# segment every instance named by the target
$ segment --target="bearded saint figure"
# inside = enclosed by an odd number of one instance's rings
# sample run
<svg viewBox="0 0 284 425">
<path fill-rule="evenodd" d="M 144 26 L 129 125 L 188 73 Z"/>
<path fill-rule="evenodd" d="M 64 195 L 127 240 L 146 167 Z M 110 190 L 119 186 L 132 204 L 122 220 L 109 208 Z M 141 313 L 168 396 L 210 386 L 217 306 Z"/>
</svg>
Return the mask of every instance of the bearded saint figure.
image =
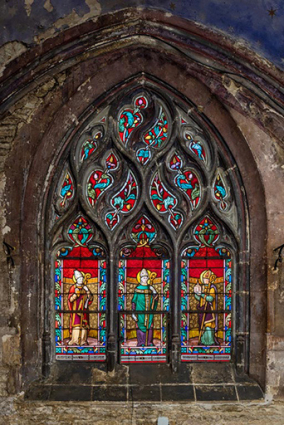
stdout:
<svg viewBox="0 0 284 425">
<path fill-rule="evenodd" d="M 133 313 L 132 316 L 136 323 L 137 342 L 137 346 L 153 346 L 153 325 L 154 313 L 147 313 L 148 310 L 152 311 L 157 309 L 158 301 L 158 295 L 154 287 L 150 285 L 151 281 L 156 277 L 156 273 L 152 273 L 144 268 L 137 274 L 138 284 L 135 289 L 133 298 L 132 299 L 132 311 L 139 311 L 139 313 Z"/>
<path fill-rule="evenodd" d="M 71 312 L 70 315 L 70 336 L 71 338 L 68 345 L 73 346 L 81 346 L 88 345 L 87 339 L 88 335 L 89 325 L 89 315 L 88 310 L 89 306 L 93 301 L 93 296 L 89 288 L 87 287 L 86 282 L 87 275 L 75 269 L 74 273 L 73 280 L 75 284 L 71 286 L 68 296 L 68 307 Z"/>
</svg>

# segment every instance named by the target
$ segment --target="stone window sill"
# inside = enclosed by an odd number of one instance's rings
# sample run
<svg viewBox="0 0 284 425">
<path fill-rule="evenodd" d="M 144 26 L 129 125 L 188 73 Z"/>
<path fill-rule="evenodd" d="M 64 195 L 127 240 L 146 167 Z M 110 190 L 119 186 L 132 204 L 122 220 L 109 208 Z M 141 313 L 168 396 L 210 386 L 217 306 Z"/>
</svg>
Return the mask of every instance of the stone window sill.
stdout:
<svg viewBox="0 0 284 425">
<path fill-rule="evenodd" d="M 30 386 L 25 395 L 26 400 L 74 401 L 141 402 L 230 402 L 263 400 L 264 395 L 259 385 L 253 380 L 247 376 L 237 376 L 232 365 L 228 364 L 182 364 L 177 374 L 172 373 L 168 365 L 142 365 L 119 366 L 115 372 L 107 373 L 101 364 L 99 368 L 89 364 L 79 364 L 66 363 L 57 365 L 51 376 L 43 382 L 38 382 Z"/>
</svg>

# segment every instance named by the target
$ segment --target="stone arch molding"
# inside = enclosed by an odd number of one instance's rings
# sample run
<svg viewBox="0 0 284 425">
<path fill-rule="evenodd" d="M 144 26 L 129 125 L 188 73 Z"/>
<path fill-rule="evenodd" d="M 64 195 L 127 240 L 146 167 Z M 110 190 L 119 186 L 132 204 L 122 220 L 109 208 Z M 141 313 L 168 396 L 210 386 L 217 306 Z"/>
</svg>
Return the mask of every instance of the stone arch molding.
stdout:
<svg viewBox="0 0 284 425">
<path fill-rule="evenodd" d="M 171 55 L 186 62 L 192 73 L 205 83 L 210 77 L 214 82 L 211 91 L 217 91 L 219 86 L 218 75 L 222 77 L 224 85 L 227 89 L 227 102 L 237 105 L 236 91 L 238 84 L 242 86 L 242 96 L 247 97 L 250 91 L 260 99 L 280 112 L 283 107 L 283 96 L 281 92 L 282 77 L 279 71 L 245 47 L 236 47 L 231 40 L 200 25 L 157 11 L 138 11 L 134 9 L 128 9 L 109 15 L 99 16 L 96 22 L 88 22 L 63 32 L 59 36 L 48 40 L 20 56 L 6 67 L 0 80 L 0 96 L 3 101 L 2 110 L 6 110 L 15 100 L 20 98 L 33 88 L 48 80 L 49 76 L 68 70 L 80 63 L 105 56 L 108 51 L 111 55 L 122 54 L 126 49 L 141 45 L 151 49 L 156 47 L 166 55 Z M 259 101 L 257 106 L 262 109 Z"/>
<path fill-rule="evenodd" d="M 232 165 L 226 148 L 211 125 L 206 124 L 194 111 L 187 111 L 195 106 L 191 101 L 179 98 L 178 93 L 168 89 L 167 96 L 165 92 L 166 86 L 160 81 L 149 76 L 139 74 L 118 85 L 115 92 L 106 93 L 100 110 L 90 114 L 66 145 L 69 160 L 68 167 L 60 159 L 66 155 L 62 152 L 55 159 L 54 166 L 56 183 L 49 197 L 45 227 L 46 231 L 51 226 L 52 230 L 46 232 L 46 237 L 54 248 L 70 241 L 68 237 L 70 220 L 76 220 L 81 213 L 84 221 L 87 216 L 102 235 L 98 239 L 105 240 L 109 256 L 116 260 L 117 253 L 115 248 L 119 243 L 121 231 L 145 205 L 149 213 L 164 229 L 173 247 L 173 261 L 172 318 L 172 366 L 176 369 L 179 362 L 180 342 L 178 336 L 180 332 L 179 305 L 179 258 L 182 246 L 186 243 L 193 243 L 192 229 L 194 221 L 201 220 L 204 215 L 214 217 L 216 222 L 223 222 L 224 231 L 220 231 L 220 243 L 229 244 L 235 254 L 235 262 L 239 251 L 249 251 L 249 237 L 242 239 L 241 235 L 245 233 L 247 216 L 242 213 L 247 210 L 246 201 L 241 192 L 241 182 L 237 169 L 226 178 L 226 182 L 233 181 L 234 196 L 230 197 L 229 187 L 222 183 L 227 194 L 221 204 L 208 187 L 214 187 L 216 179 L 223 175 Z M 172 156 L 192 165 L 191 171 L 195 176 L 203 194 L 195 206 L 189 192 L 180 193 L 172 181 L 176 172 L 169 167 L 168 177 L 166 167 L 160 167 L 165 161 L 165 156 L 169 157 L 166 162 L 170 165 Z M 114 185 L 114 189 L 104 197 L 102 190 L 96 198 L 80 188 L 87 187 L 88 182 L 94 171 L 98 174 L 104 168 L 99 168 L 112 154 L 115 162 L 113 170 L 119 169 L 115 182 L 111 170 L 108 174 L 108 189 Z M 117 351 L 115 278 L 115 268 L 110 261 L 109 272 L 111 286 L 109 292 L 109 352 Z M 128 214 L 127 210 L 118 213 L 111 207 L 116 196 L 121 196 L 122 191 L 130 176 L 135 186 L 133 214 Z M 154 186 L 153 179 L 157 179 L 164 191 L 168 191 L 169 198 L 175 199 L 176 207 L 171 210 L 171 214 L 166 210 L 161 214 L 149 194 L 149 187 Z M 167 128 L 167 141 L 160 140 L 161 147 L 141 142 L 152 130 L 156 118 L 162 119 L 163 113 Z M 119 128 L 117 115 L 128 113 L 133 109 L 137 120 L 136 126 Z M 63 177 L 67 175 L 68 181 L 73 188 L 68 197 L 59 196 L 61 203 L 58 207 L 58 187 L 62 187 Z M 204 154 L 199 154 L 188 140 L 200 139 Z M 88 158 L 82 157 L 82 147 L 91 134 L 92 143 L 88 149 Z M 236 323 L 237 329 L 242 328 L 248 329 L 248 319 L 246 324 L 242 324 L 244 316 Z M 71 204 L 67 216 L 64 210 L 65 202 Z M 139 109 L 136 104 L 142 98 L 146 103 Z M 46 261 L 48 270 L 51 263 L 48 251 Z M 114 367 L 116 355 L 108 362 Z M 45 311 L 51 311 L 49 302 L 46 302 Z M 146 150 L 148 157 L 140 157 L 140 153 Z M 242 349 L 242 358 L 246 357 L 245 344 Z M 246 304 L 246 300 L 240 298 L 240 304 Z M 236 300 L 240 292 L 237 288 Z M 236 350 L 235 358 L 240 357 Z M 225 167 L 223 173 L 219 166 Z M 196 171 L 200 162 L 200 171 Z M 129 203 L 130 213 L 133 207 Z M 177 145 L 177 138 L 182 140 Z M 248 274 L 244 267 L 243 274 Z M 218 149 L 215 143 L 218 138 Z M 52 293 L 52 287 L 47 292 Z"/>
<path fill-rule="evenodd" d="M 251 299 L 245 302 L 248 311 L 248 302 L 255 306 L 264 304 L 265 275 L 258 270 L 259 258 L 265 258 L 264 247 L 266 227 L 263 190 L 253 195 L 253 182 L 262 186 L 256 165 L 246 142 L 238 130 L 232 118 L 204 83 L 208 78 L 206 67 L 197 63 L 196 58 L 185 57 L 183 53 L 166 49 L 158 43 L 146 43 L 148 48 L 143 47 L 143 38 L 132 38 L 130 45 L 123 45 L 122 51 L 128 55 L 121 56 L 121 51 L 103 52 L 98 56 L 86 55 L 86 47 L 83 40 L 73 40 L 69 32 L 69 43 L 81 49 L 81 54 L 62 61 L 69 66 L 64 69 L 59 65 L 55 65 L 56 73 L 69 73 L 61 87 L 58 77 L 54 94 L 54 103 L 50 102 L 48 106 L 43 102 L 21 133 L 22 137 L 27 135 L 26 129 L 38 122 L 38 117 L 47 107 L 53 123 L 47 122 L 32 134 L 25 161 L 30 165 L 24 191 L 22 215 L 15 220 L 21 227 L 21 239 L 23 247 L 21 253 L 21 280 L 23 301 L 32 292 L 36 301 L 27 308 L 22 308 L 22 326 L 33 335 L 23 333 L 22 339 L 23 357 L 23 382 L 26 383 L 41 375 L 42 367 L 49 364 L 50 322 L 44 306 L 44 299 L 48 299 L 50 274 L 44 274 L 43 261 L 46 243 L 48 253 L 50 248 L 44 237 L 44 212 L 46 208 L 48 188 L 58 165 L 54 161 L 64 149 L 83 123 L 87 121 L 94 111 L 100 109 L 110 92 L 115 96 L 119 89 L 135 82 L 144 86 L 148 84 L 158 84 L 163 90 L 174 93 L 180 101 L 189 104 L 192 112 L 219 144 L 230 148 L 223 153 L 226 157 L 228 170 L 234 182 L 234 190 L 240 194 L 244 191 L 247 195 L 248 209 L 244 206 L 240 213 L 250 230 L 249 238 L 251 247 L 250 254 L 247 245 L 241 246 L 239 263 L 250 265 L 250 273 L 256 278 L 250 282 L 247 267 L 243 268 L 240 276 L 243 286 L 240 290 L 246 292 L 251 288 Z M 265 313 L 258 322 L 254 317 L 250 324 L 251 334 L 257 343 L 248 348 L 250 342 L 246 329 L 241 330 L 238 342 L 242 355 L 236 363 L 260 381 L 264 383 L 264 353 L 259 354 L 258 346 L 264 344 Z M 2 93 L 6 100 L 5 107 L 10 108 L 12 104 L 35 88 L 35 84 L 43 82 L 45 77 L 41 76 L 39 71 L 37 82 L 29 82 L 29 77 L 38 65 L 26 58 L 28 65 L 26 75 L 20 75 L 7 69 L 8 84 Z M 54 55 L 39 58 L 48 73 L 53 66 Z M 20 147 L 15 143 L 13 150 L 19 161 L 19 169 L 25 168 L 19 157 Z M 34 326 L 34 316 L 41 316 L 39 327 Z M 236 173 L 235 158 L 239 167 L 240 177 Z M 19 85 L 17 90 L 13 90 L 17 76 Z M 73 91 L 71 82 L 81 89 Z M 244 225 L 242 239 L 247 241 Z M 16 176 L 11 172 L 7 179 L 12 179 Z M 14 205 L 12 189 L 9 197 Z M 203 73 L 197 78 L 200 65 Z M 258 219 L 252 214 L 258 209 Z M 252 291 L 257 281 L 258 291 Z M 33 265 L 28 259 L 34 258 Z M 255 88 L 256 98 L 259 88 Z M 266 80 L 260 84 L 268 84 Z M 227 57 L 233 58 L 227 52 Z M 193 49 L 189 48 L 192 56 Z M 114 75 L 113 69 L 118 70 Z M 13 194 L 17 194 L 16 187 Z"/>
</svg>

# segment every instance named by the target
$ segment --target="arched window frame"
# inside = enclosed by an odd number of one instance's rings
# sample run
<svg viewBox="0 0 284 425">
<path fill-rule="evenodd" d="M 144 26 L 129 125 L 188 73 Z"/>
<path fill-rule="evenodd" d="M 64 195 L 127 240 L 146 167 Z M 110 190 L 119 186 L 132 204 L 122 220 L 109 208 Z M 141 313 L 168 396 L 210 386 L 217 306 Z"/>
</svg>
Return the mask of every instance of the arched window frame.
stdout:
<svg viewBox="0 0 284 425">
<path fill-rule="evenodd" d="M 235 296 L 234 309 L 248 311 L 248 299 L 242 295 L 238 287 L 240 281 L 242 287 L 247 286 L 247 266 L 239 267 L 242 261 L 240 257 L 249 250 L 249 239 L 247 233 L 247 210 L 245 197 L 242 192 L 240 176 L 234 171 L 230 178 L 230 184 L 235 197 L 235 203 L 238 210 L 240 227 L 239 232 L 241 236 L 229 229 L 227 219 L 223 220 L 223 231 L 230 235 L 229 244 L 235 253 L 240 252 L 240 256 L 235 255 L 236 262 L 235 273 L 240 277 L 235 282 Z M 233 161 L 225 142 L 207 118 L 198 112 L 192 102 L 176 93 L 169 94 L 168 88 L 164 87 L 157 82 L 147 81 L 146 86 L 149 90 L 157 91 L 163 98 L 163 89 L 172 101 L 185 111 L 189 109 L 192 117 L 208 136 L 208 140 L 214 140 L 215 148 L 221 153 L 227 172 L 231 174 L 230 165 Z M 172 307 L 174 312 L 171 324 L 172 331 L 171 350 L 171 361 L 174 371 L 180 361 L 180 341 L 179 337 L 180 321 L 180 290 L 179 285 L 173 285 L 172 292 L 173 303 Z M 241 364 L 241 368 L 245 368 L 247 363 L 240 360 L 248 357 L 248 321 L 243 320 L 244 315 L 235 315 L 235 364 Z M 115 316 L 116 308 L 116 291 L 110 287 L 109 296 L 110 317 L 109 322 L 110 329 L 108 341 L 109 353 L 113 353 L 108 356 L 109 367 L 113 369 L 117 356 L 117 335 L 115 335 L 116 321 Z M 192 242 L 192 235 L 185 236 L 188 230 L 193 228 L 193 223 L 203 215 L 209 212 L 203 204 L 195 216 L 188 218 L 183 229 L 177 237 L 174 231 L 170 230 L 172 241 L 176 240 L 176 244 L 183 247 Z M 106 235 L 102 236 L 108 248 L 118 240 L 120 231 L 116 231 L 116 239 Z M 127 83 L 127 89 L 124 88 L 124 93 L 128 90 L 132 92 L 141 89 L 138 81 Z M 173 248 L 173 264 L 179 264 L 181 248 Z M 172 282 L 180 282 L 180 272 L 178 267 L 174 267 Z M 109 272 L 109 282 L 116 282 L 115 271 L 111 268 Z M 114 107 L 110 111 L 110 122 L 115 124 L 116 114 L 112 113 L 118 109 Z M 116 261 L 113 251 L 109 248 L 109 258 L 110 264 Z M 151 212 L 160 225 L 165 226 L 160 216 Z M 92 114 L 84 123 L 82 127 L 84 131 L 89 122 L 94 118 Z M 107 104 L 111 104 L 113 98 L 111 94 L 103 99 Z M 218 218 L 218 209 L 209 211 L 213 217 Z M 82 130 L 77 130 L 77 135 L 73 136 L 73 140 L 79 139 Z M 66 152 L 59 160 L 63 165 L 66 161 Z M 134 217 L 130 217 L 125 220 L 125 226 L 132 221 Z M 177 199 L 183 199 L 176 190 Z M 52 237 L 56 237 L 56 231 L 51 231 Z M 70 217 L 76 209 L 71 207 Z M 105 108 L 99 105 L 99 111 Z M 98 226 L 100 232 L 103 229 Z"/>
</svg>

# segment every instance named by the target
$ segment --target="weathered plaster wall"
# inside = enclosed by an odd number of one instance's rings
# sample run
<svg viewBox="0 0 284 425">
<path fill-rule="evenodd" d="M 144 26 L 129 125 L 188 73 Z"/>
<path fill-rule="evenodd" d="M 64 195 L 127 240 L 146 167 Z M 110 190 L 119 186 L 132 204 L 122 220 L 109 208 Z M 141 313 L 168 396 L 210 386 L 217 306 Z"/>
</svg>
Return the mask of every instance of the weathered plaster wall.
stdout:
<svg viewBox="0 0 284 425">
<path fill-rule="evenodd" d="M 258 165 L 264 183 L 268 224 L 267 247 L 268 269 L 268 290 L 267 297 L 268 307 L 267 348 L 267 393 L 271 395 L 275 395 L 283 396 L 283 387 L 284 383 L 283 379 L 284 361 L 283 349 L 284 341 L 283 336 L 284 332 L 282 320 L 284 299 L 283 286 L 283 281 L 284 275 L 283 266 L 280 265 L 278 269 L 274 271 L 274 265 L 276 256 L 273 250 L 283 244 L 283 225 L 284 215 L 283 211 L 284 199 L 284 184 L 280 182 L 284 182 L 284 152 L 275 139 L 264 132 L 246 117 L 231 109 L 230 111 L 240 129 L 246 138 L 247 142 L 251 149 Z"/>
<path fill-rule="evenodd" d="M 15 105 L 1 122 L 0 139 L 0 155 L 1 207 L 1 218 L 0 216 L 3 240 L 13 245 L 11 253 L 17 269 L 19 266 L 20 246 L 19 242 L 20 240 L 19 229 L 16 237 L 12 242 L 8 235 L 12 228 L 7 225 L 7 219 L 12 213 L 15 226 L 20 218 L 21 200 L 24 189 L 24 185 L 19 186 L 16 201 L 17 206 L 14 212 L 9 211 L 9 202 L 4 192 L 6 181 L 6 174 L 4 171 L 4 163 L 13 149 L 16 140 L 20 142 L 21 157 L 24 171 L 20 178 L 24 184 L 30 164 L 25 159 L 25 143 L 29 144 L 29 134 L 32 130 L 32 127 L 39 125 L 40 120 L 39 116 L 35 121 L 33 118 L 39 107 L 45 105 L 46 108 L 48 103 L 53 101 L 53 97 L 50 93 L 60 86 L 61 80 L 64 76 L 59 75 L 57 80 L 51 79 L 45 85 L 38 88 Z M 1 338 L 1 349 L 0 349 L 1 361 L 0 396 L 5 396 L 9 393 L 14 393 L 20 384 L 19 367 L 21 363 L 20 333 L 21 331 L 20 318 L 19 293 L 20 289 L 18 280 L 19 274 L 14 272 L 11 263 L 7 258 L 3 248 L 0 252 L 1 264 L 1 273 L 0 282 L 3 293 L 1 311 L 2 311 L 0 332 Z M 46 125 L 52 117 L 47 118 Z M 13 169 L 13 165 L 11 165 L 9 170 Z M 17 168 L 13 172 L 17 173 Z"/>
<path fill-rule="evenodd" d="M 228 0 L 176 0 L 166 2 L 162 0 L 110 0 L 104 1 L 94 0 L 58 2 L 53 0 L 11 0 L 1 4 L 0 26 L 5 29 L 0 34 L 0 45 L 13 41 L 27 45 L 36 44 L 54 35 L 60 31 L 91 19 L 95 19 L 101 14 L 111 13 L 131 7 L 150 8 L 155 8 L 174 15 L 179 16 L 222 32 L 240 45 L 245 44 L 279 66 L 283 67 L 283 48 L 284 37 L 282 29 L 282 24 L 284 12 L 284 6 L 282 0 L 275 0 L 271 2 L 267 0 L 256 0 L 252 1 L 242 0 L 235 2 Z"/>
<path fill-rule="evenodd" d="M 51 144 L 56 140 L 58 129 L 53 129 L 52 124 L 58 117 L 62 117 L 62 135 L 77 122 L 82 111 L 80 100 L 90 102 L 107 88 L 106 78 L 96 78 L 97 73 L 103 69 L 109 70 L 112 63 L 111 57 L 101 60 L 92 58 L 86 50 L 81 59 L 81 65 L 53 71 L 59 62 L 52 66 L 45 75 L 45 82 L 34 81 L 28 90 L 22 93 L 18 100 L 11 101 L 18 87 L 15 83 L 7 108 L 1 119 L 0 136 L 0 222 L 3 238 L 16 249 L 11 253 L 16 265 L 13 269 L 3 250 L 0 250 L 0 283 L 1 303 L 0 334 L 1 339 L 0 350 L 0 396 L 10 398 L 5 400 L 1 412 L 5 416 L 0 423 L 30 423 L 34 420 L 41 424 L 58 422 L 74 424 L 83 415 L 93 423 L 95 418 L 103 417 L 96 422 L 121 423 L 121 414 L 127 415 L 124 423 L 155 423 L 158 415 L 169 416 L 173 424 L 187 423 L 188 417 L 196 419 L 202 424 L 240 423 L 240 417 L 247 424 L 260 423 L 267 424 L 270 420 L 279 425 L 283 422 L 283 404 L 259 405 L 241 404 L 216 406 L 186 405 L 143 406 L 134 405 L 120 406 L 113 409 L 110 405 L 78 404 L 75 414 L 67 409 L 74 408 L 74 403 L 64 405 L 47 402 L 24 402 L 20 396 L 11 397 L 21 390 L 21 365 L 22 349 L 20 343 L 22 330 L 21 317 L 21 306 L 36 302 L 32 289 L 22 298 L 18 297 L 21 289 L 20 272 L 22 265 L 20 261 L 21 251 L 25 250 L 26 261 L 32 270 L 35 259 L 28 256 L 34 242 L 32 237 L 27 239 L 24 246 L 20 246 L 20 221 L 24 219 L 22 205 L 28 179 L 36 179 L 38 175 L 29 173 L 41 165 L 40 161 L 34 165 L 34 156 L 42 141 L 43 135 L 48 136 Z M 198 107 L 206 112 L 215 107 L 215 101 L 221 101 L 236 123 L 241 135 L 245 138 L 255 160 L 262 180 L 265 193 L 268 230 L 267 239 L 268 293 L 266 298 L 268 309 L 267 338 L 266 399 L 283 397 L 284 373 L 284 330 L 282 317 L 283 309 L 284 277 L 283 264 L 275 273 L 272 269 L 276 257 L 272 250 L 283 243 L 284 169 L 284 146 L 283 119 L 278 100 L 273 107 L 268 101 L 252 94 L 252 88 L 245 86 L 244 82 L 231 79 L 226 73 L 214 73 L 205 66 L 201 70 L 196 67 L 194 61 L 188 60 L 187 75 L 195 75 L 201 86 L 205 84 L 211 95 L 198 98 Z M 72 18 L 62 21 L 62 25 L 77 26 L 93 7 L 94 16 L 101 13 L 102 7 L 99 3 L 88 1 L 89 8 L 81 5 L 74 9 Z M 17 72 L 17 64 L 9 61 L 30 48 L 23 43 L 24 37 L 6 46 L 3 60 L 16 68 L 7 67 L 6 71 Z M 31 1 L 21 6 L 28 20 L 42 3 Z M 46 14 L 53 13 L 52 23 L 61 18 L 51 1 L 45 1 Z M 129 61 L 125 63 L 125 73 L 134 72 L 129 50 Z M 181 69 L 172 65 L 172 77 L 177 79 Z M 62 26 L 58 24 L 45 35 L 50 37 Z M 260 257 L 259 262 L 260 273 L 265 273 L 265 265 Z M 141 49 L 136 57 L 138 70 L 140 57 L 144 54 Z M 44 154 L 41 159 L 42 166 L 46 166 Z M 37 37 L 42 30 L 33 32 L 33 36 Z M 28 326 L 37 326 L 34 319 Z M 30 288 L 38 283 L 31 280 Z M 151 66 L 158 68 L 159 60 Z M 143 36 L 135 41 L 143 43 Z M 260 314 L 257 309 L 250 314 Z M 33 195 L 38 199 L 40 191 Z M 13 191 L 13 199 L 8 195 Z M 251 344 L 255 343 L 251 334 Z M 26 30 L 17 29 L 24 34 Z M 219 120 L 220 131 L 223 126 Z M 64 15 L 70 15 L 65 9 Z M 153 42 L 152 49 L 157 47 Z M 77 96 L 77 102 L 72 99 Z M 182 85 L 178 88 L 183 91 Z"/>
</svg>

